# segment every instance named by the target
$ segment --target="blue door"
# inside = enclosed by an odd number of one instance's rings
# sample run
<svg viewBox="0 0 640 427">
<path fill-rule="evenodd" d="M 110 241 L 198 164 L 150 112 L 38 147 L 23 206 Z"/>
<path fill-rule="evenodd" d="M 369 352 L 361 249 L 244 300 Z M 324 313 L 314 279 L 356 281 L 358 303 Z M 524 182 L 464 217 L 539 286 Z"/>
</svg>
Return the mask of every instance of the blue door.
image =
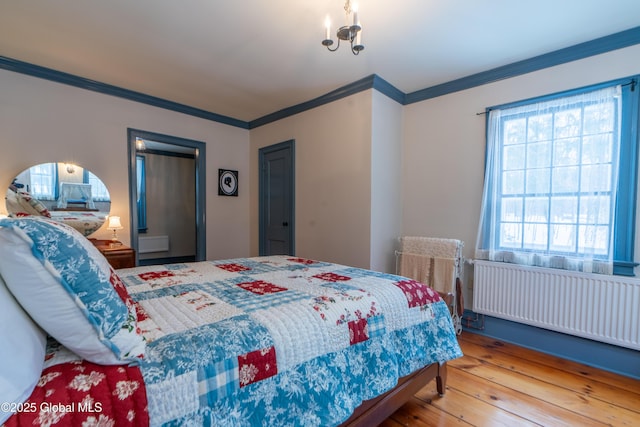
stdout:
<svg viewBox="0 0 640 427">
<path fill-rule="evenodd" d="M 260 226 L 259 237 L 259 249 L 260 255 L 294 255 L 295 251 L 294 202 L 294 141 L 290 140 L 260 149 L 259 154 L 260 179 L 259 184 L 259 222 Z"/>
</svg>

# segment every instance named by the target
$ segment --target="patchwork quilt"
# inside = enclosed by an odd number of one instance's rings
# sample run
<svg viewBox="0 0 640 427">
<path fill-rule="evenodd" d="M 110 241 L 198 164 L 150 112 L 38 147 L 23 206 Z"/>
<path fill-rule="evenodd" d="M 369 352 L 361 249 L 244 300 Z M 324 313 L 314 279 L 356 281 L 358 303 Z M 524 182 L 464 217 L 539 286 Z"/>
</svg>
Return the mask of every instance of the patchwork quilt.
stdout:
<svg viewBox="0 0 640 427">
<path fill-rule="evenodd" d="M 106 220 L 108 216 L 108 212 L 92 211 L 56 211 L 54 210 L 49 212 L 51 218 L 64 223 L 72 227 L 85 236 L 89 236 L 100 228 Z"/>
<path fill-rule="evenodd" d="M 359 404 L 393 388 L 399 378 L 433 362 L 442 362 L 462 356 L 448 310 L 436 292 L 418 282 L 398 276 L 324 262 L 286 256 L 274 256 L 141 267 L 116 271 L 135 302 L 140 327 L 147 342 L 146 357 L 136 366 L 101 366 L 82 361 L 55 342 L 51 342 L 43 375 L 30 400 L 24 403 L 48 401 L 59 411 L 25 411 L 9 419 L 8 425 L 176 425 L 248 426 L 252 425 L 331 426 L 345 421 Z"/>
</svg>

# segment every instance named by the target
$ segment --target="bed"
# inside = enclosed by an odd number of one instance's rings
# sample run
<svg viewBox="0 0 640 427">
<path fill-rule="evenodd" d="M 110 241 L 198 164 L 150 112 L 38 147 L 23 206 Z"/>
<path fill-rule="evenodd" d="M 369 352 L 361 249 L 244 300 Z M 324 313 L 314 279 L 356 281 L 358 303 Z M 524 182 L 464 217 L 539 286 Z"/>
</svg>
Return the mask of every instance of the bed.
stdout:
<svg viewBox="0 0 640 427">
<path fill-rule="evenodd" d="M 21 337 L 3 336 L 0 346 L 13 348 L 0 356 L 17 364 L 5 374 L 29 378 L 1 410 L 8 426 L 33 425 L 229 425 L 377 425 L 427 382 L 435 378 L 443 395 L 447 361 L 461 356 L 447 306 L 436 293 L 424 285 L 406 278 L 337 264 L 289 256 L 258 257 L 141 267 L 114 271 L 92 245 L 75 230 L 44 218 L 0 219 L 0 273 L 5 293 L 15 297 L 16 304 L 0 308 L 0 319 L 19 323 L 9 328 Z M 30 358 L 20 358 L 19 352 L 29 351 Z"/>
<path fill-rule="evenodd" d="M 49 211 L 51 218 L 59 222 L 65 223 L 76 229 L 85 236 L 89 236 L 100 228 L 105 222 L 109 213 L 107 212 L 95 210 L 96 211 L 82 210 L 54 210 Z"/>
<path fill-rule="evenodd" d="M 68 224 L 77 230 L 85 236 L 89 236 L 100 228 L 106 220 L 110 212 L 97 209 L 67 207 L 67 200 L 64 201 L 64 207 L 56 207 L 51 210 L 47 208 L 43 202 L 37 199 L 25 191 L 17 189 L 13 184 L 7 189 L 5 201 L 8 212 L 14 217 L 37 216 L 41 216 L 54 219 L 54 220 Z M 90 204 L 95 207 L 93 199 Z"/>
</svg>

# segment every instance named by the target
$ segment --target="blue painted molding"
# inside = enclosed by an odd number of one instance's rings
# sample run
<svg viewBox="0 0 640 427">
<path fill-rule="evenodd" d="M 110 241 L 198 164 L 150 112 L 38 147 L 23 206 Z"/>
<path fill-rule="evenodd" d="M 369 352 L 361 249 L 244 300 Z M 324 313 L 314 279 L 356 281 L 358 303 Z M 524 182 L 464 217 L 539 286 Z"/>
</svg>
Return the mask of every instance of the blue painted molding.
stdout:
<svg viewBox="0 0 640 427">
<path fill-rule="evenodd" d="M 405 100 L 406 96 L 405 93 L 396 88 L 385 80 L 378 76 L 379 75 L 374 75 L 373 88 L 385 95 L 391 99 L 403 105 L 406 104 Z"/>
<path fill-rule="evenodd" d="M 635 350 L 599 342 L 497 318 L 489 316 L 484 316 L 484 330 L 465 327 L 463 319 L 463 328 L 466 332 L 479 334 L 552 355 L 640 380 L 640 352 Z M 465 309 L 464 318 L 474 318 L 475 313 Z"/>
<path fill-rule="evenodd" d="M 449 82 L 407 94 L 405 98 L 405 105 L 463 90 L 536 71 L 550 67 L 631 46 L 640 43 L 640 26 L 631 29 L 569 47 L 489 70 Z"/>
<path fill-rule="evenodd" d="M 275 112 L 256 119 L 249 122 L 249 129 L 253 129 L 285 118 L 317 107 L 371 88 L 374 86 L 375 75 L 371 75 L 357 81 L 339 88 L 321 96 L 313 99 Z"/>
<path fill-rule="evenodd" d="M 321 96 L 306 102 L 280 110 L 248 122 L 214 113 L 133 91 L 5 57 L 0 56 L 0 68 L 118 97 L 245 129 L 252 129 L 340 99 L 371 88 L 375 89 L 402 105 L 406 105 L 524 74 L 630 46 L 640 43 L 640 26 L 634 28 L 521 61 L 406 94 L 396 88 L 377 75 L 373 74 Z"/>
<path fill-rule="evenodd" d="M 405 94 L 377 75 L 373 74 L 321 96 L 300 104 L 286 108 L 254 120 L 249 123 L 249 129 L 256 128 L 317 107 L 337 100 L 372 88 L 401 104 L 404 104 Z"/>
<path fill-rule="evenodd" d="M 160 98 L 111 85 L 36 65 L 1 56 L 0 57 L 0 69 L 12 71 L 68 85 L 141 103 L 189 115 L 245 129 L 249 128 L 248 122 L 221 115 Z"/>
</svg>

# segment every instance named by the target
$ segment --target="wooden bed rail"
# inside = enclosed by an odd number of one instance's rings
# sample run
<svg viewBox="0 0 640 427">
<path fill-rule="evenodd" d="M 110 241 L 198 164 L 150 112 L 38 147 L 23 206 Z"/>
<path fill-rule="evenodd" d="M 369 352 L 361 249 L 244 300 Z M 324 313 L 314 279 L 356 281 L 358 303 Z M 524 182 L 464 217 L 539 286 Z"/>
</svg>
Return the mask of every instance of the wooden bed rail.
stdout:
<svg viewBox="0 0 640 427">
<path fill-rule="evenodd" d="M 438 393 L 440 397 L 444 396 L 446 387 L 447 369 L 446 363 L 439 364 L 435 363 L 422 368 L 407 376 L 400 378 L 397 386 L 382 395 L 370 400 L 363 402 L 354 412 L 350 418 L 340 425 L 340 427 L 369 427 L 376 426 L 380 424 L 398 409 L 411 399 L 413 395 L 435 378 Z"/>
</svg>

